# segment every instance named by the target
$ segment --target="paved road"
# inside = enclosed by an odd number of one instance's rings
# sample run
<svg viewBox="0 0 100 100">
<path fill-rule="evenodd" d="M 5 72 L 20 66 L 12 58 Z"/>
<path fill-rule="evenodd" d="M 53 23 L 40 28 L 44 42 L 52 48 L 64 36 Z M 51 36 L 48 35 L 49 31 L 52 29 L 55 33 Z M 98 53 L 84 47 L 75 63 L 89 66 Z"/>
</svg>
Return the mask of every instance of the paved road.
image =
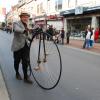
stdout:
<svg viewBox="0 0 100 100">
<path fill-rule="evenodd" d="M 63 63 L 63 72 L 61 80 L 59 84 L 55 89 L 48 91 L 43 90 L 40 88 L 38 86 L 34 80 L 34 84 L 32 85 L 25 84 L 23 81 L 19 81 L 15 79 L 15 75 L 13 67 L 13 58 L 12 53 L 10 49 L 11 47 L 12 35 L 8 34 L 5 32 L 0 31 L 0 61 L 5 80 L 8 90 L 11 100 L 100 100 L 100 54 L 92 53 L 78 49 L 77 49 L 70 47 L 59 45 L 61 51 Z"/>
</svg>

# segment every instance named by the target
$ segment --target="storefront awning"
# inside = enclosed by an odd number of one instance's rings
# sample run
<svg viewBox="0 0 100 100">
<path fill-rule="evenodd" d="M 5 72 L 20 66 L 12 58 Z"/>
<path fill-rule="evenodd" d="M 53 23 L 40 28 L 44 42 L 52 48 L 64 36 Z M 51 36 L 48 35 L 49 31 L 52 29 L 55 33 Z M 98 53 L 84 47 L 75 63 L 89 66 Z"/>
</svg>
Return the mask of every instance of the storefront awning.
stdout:
<svg viewBox="0 0 100 100">
<path fill-rule="evenodd" d="M 96 6 L 94 7 L 78 7 L 74 9 L 67 10 L 60 12 L 61 17 L 62 16 L 75 15 L 79 15 L 84 13 L 88 13 L 100 11 L 100 6 Z"/>
<path fill-rule="evenodd" d="M 75 9 L 70 9 L 72 10 L 67 10 L 60 12 L 60 14 L 61 16 L 73 14 L 75 13 Z"/>
<path fill-rule="evenodd" d="M 88 11 L 100 10 L 100 6 L 96 6 L 94 7 L 90 7 L 85 10 Z"/>
</svg>

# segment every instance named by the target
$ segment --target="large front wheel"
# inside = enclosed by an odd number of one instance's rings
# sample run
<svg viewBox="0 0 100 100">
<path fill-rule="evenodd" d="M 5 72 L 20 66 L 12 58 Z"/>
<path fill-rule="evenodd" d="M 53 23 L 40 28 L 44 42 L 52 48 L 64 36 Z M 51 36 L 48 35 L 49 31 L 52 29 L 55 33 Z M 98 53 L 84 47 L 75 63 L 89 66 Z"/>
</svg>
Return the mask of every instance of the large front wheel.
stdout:
<svg viewBox="0 0 100 100">
<path fill-rule="evenodd" d="M 42 88 L 47 90 L 52 89 L 58 85 L 56 84 L 58 84 L 61 77 L 62 68 L 62 64 L 60 52 L 57 45 L 50 35 L 46 33 L 44 33 L 44 35 L 42 35 L 41 38 L 41 42 L 40 40 L 40 36 L 36 36 L 39 38 L 34 38 L 32 41 L 30 48 L 30 64 L 32 71 L 33 76 L 38 85 Z M 43 37 L 44 36 L 45 40 L 43 42 Z M 36 68 L 37 68 L 39 67 L 39 68 L 37 71 Z M 39 51 L 40 49 L 40 53 Z M 47 40 L 48 39 L 50 40 Z"/>
</svg>

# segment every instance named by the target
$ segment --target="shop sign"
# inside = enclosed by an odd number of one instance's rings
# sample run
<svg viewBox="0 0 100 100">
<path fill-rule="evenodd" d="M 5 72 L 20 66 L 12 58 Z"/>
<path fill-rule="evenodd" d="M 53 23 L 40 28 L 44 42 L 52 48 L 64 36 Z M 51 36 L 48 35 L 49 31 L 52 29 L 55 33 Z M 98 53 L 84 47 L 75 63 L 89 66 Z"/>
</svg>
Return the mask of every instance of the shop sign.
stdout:
<svg viewBox="0 0 100 100">
<path fill-rule="evenodd" d="M 91 7 L 87 9 L 87 11 L 96 10 L 100 9 L 100 6 L 95 6 L 97 7 Z"/>
<path fill-rule="evenodd" d="M 41 20 L 39 21 L 34 22 L 39 25 L 44 25 L 45 23 L 44 19 L 42 22 Z"/>
<path fill-rule="evenodd" d="M 43 18 L 36 18 L 35 16 L 35 21 L 44 20 L 45 20 L 44 16 Z"/>
<path fill-rule="evenodd" d="M 75 10 L 75 15 L 82 14 L 83 14 L 83 7 L 76 7 Z"/>
<path fill-rule="evenodd" d="M 71 9 L 69 10 L 68 10 L 60 12 L 61 17 L 63 15 L 75 14 L 73 13 L 75 13 L 75 9 Z"/>
<path fill-rule="evenodd" d="M 57 19 L 57 15 L 51 15 L 47 17 L 49 18 L 47 19 Z"/>
</svg>

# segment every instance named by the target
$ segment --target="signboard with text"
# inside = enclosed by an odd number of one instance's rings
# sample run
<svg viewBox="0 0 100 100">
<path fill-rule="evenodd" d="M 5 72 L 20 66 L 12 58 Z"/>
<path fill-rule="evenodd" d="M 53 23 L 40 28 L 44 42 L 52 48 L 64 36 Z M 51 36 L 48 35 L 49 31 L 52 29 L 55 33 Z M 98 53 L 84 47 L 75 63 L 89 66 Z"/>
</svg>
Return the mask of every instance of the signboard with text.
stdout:
<svg viewBox="0 0 100 100">
<path fill-rule="evenodd" d="M 83 14 L 83 7 L 76 7 L 75 10 L 75 15 L 82 14 Z"/>
</svg>

